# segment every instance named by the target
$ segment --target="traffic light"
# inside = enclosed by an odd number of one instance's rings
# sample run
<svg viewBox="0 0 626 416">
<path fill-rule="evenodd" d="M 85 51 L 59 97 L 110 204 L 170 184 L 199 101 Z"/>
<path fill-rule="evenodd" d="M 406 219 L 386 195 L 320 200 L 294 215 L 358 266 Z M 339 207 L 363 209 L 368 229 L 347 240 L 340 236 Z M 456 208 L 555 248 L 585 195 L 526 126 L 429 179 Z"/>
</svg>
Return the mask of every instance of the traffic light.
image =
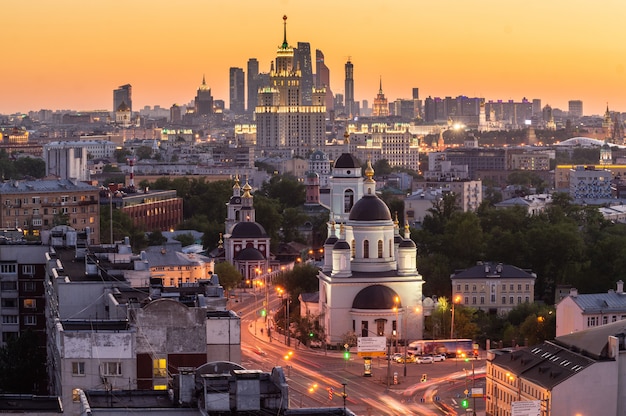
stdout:
<svg viewBox="0 0 626 416">
<path fill-rule="evenodd" d="M 309 337 L 311 337 L 311 339 L 314 335 L 314 333 L 313 332 L 309 332 Z"/>
<path fill-rule="evenodd" d="M 264 307 L 261 311 L 261 316 L 264 317 L 266 316 L 267 312 L 265 308 Z"/>
<path fill-rule="evenodd" d="M 349 360 L 350 358 L 350 354 L 349 350 L 346 349 L 344 352 L 344 356 L 343 354 L 345 360 Z"/>
<path fill-rule="evenodd" d="M 463 399 L 461 402 L 461 407 L 463 408 L 467 408 L 469 404 L 467 399 Z"/>
</svg>

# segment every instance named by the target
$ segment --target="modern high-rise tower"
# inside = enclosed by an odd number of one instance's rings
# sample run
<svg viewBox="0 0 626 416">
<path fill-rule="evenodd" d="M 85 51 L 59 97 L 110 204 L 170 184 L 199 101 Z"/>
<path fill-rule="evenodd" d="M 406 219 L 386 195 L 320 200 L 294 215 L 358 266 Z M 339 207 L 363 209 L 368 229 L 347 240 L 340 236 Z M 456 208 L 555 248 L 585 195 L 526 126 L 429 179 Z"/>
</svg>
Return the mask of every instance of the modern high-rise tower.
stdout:
<svg viewBox="0 0 626 416">
<path fill-rule="evenodd" d="M 298 45 L 294 52 L 298 68 L 301 74 L 301 80 L 302 102 L 303 105 L 311 105 L 312 101 L 312 93 L 314 84 L 313 79 L 312 64 L 311 57 L 310 44 L 306 42 L 298 42 Z"/>
<path fill-rule="evenodd" d="M 245 89 L 244 72 L 242 68 L 232 67 L 230 69 L 229 85 L 230 89 L 229 100 L 230 98 L 230 111 L 236 114 L 243 114 L 245 107 Z"/>
<path fill-rule="evenodd" d="M 202 83 L 197 91 L 197 94 L 194 101 L 195 111 L 197 115 L 208 115 L 213 113 L 213 98 L 211 94 L 211 89 L 207 86 L 204 75 L 203 78 Z"/>
<path fill-rule="evenodd" d="M 354 68 L 350 58 L 345 65 L 345 111 L 346 115 L 352 118 L 357 115 L 355 106 L 354 97 Z"/>
<path fill-rule="evenodd" d="M 318 89 L 323 87 L 326 91 L 325 102 L 326 109 L 329 111 L 333 110 L 334 106 L 334 99 L 330 84 L 329 68 L 325 65 L 323 52 L 317 48 L 316 53 L 316 85 L 315 85 Z"/>
<path fill-rule="evenodd" d="M 259 64 L 257 58 L 249 58 L 247 65 L 247 113 L 253 113 L 258 102 L 259 77 Z"/>
<path fill-rule="evenodd" d="M 123 102 L 130 110 L 132 115 L 132 87 L 130 84 L 126 84 L 119 87 L 113 91 L 113 112 L 115 113 Z"/>
<path fill-rule="evenodd" d="M 569 116 L 577 118 L 579 118 L 583 116 L 583 102 L 580 100 L 570 100 L 568 103 L 568 110 Z"/>
<path fill-rule="evenodd" d="M 298 67 L 293 48 L 288 44 L 286 34 L 286 16 L 284 16 L 284 39 L 277 52 L 276 59 L 272 64 L 269 76 L 270 80 L 269 86 L 262 87 L 259 93 L 259 104 L 255 113 L 257 128 L 257 148 L 266 154 L 278 154 L 282 156 L 297 156 L 306 157 L 314 150 L 322 147 L 325 137 L 325 90 L 315 88 L 312 92 L 312 105 L 303 105 L 302 98 L 301 72 Z"/>
</svg>

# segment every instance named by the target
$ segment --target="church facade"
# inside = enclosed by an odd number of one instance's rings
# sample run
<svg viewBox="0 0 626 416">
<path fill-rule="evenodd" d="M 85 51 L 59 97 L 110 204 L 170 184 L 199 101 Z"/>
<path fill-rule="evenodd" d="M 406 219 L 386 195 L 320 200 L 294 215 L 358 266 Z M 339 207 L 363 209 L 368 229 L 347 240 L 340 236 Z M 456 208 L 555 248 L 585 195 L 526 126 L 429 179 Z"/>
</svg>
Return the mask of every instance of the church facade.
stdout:
<svg viewBox="0 0 626 416">
<path fill-rule="evenodd" d="M 424 282 L 417 269 L 417 247 L 411 239 L 407 224 L 402 237 L 397 220 L 393 221 L 389 208 L 375 193 L 374 171 L 369 163 L 363 179 L 358 159 L 345 152 L 336 161 L 330 181 L 331 193 L 331 209 L 328 238 L 324 245 L 325 256 L 323 266 L 318 275 L 320 320 L 327 345 L 343 344 L 348 336 L 355 334 L 363 337 L 384 336 L 391 340 L 414 340 L 422 338 L 423 328 L 422 286 Z"/>
</svg>

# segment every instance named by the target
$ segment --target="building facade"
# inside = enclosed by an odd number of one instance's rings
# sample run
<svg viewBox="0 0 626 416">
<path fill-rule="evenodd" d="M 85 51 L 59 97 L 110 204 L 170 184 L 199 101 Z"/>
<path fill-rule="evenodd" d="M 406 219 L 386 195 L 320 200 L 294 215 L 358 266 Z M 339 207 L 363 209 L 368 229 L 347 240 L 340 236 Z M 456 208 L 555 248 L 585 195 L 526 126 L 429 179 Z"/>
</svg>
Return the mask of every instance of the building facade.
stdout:
<svg viewBox="0 0 626 416">
<path fill-rule="evenodd" d="M 117 112 L 121 105 L 124 104 L 126 105 L 131 113 L 132 115 L 132 87 L 130 84 L 126 84 L 119 87 L 113 91 L 113 113 Z"/>
<path fill-rule="evenodd" d="M 556 337 L 553 341 L 546 341 L 541 344 L 516 350 L 493 350 L 489 352 L 486 369 L 486 415 L 511 416 L 517 402 L 533 402 L 538 408 L 540 415 L 591 415 L 600 414 L 610 416 L 624 415 L 626 398 L 624 383 L 626 368 L 623 363 L 626 353 L 626 325 L 623 320 L 573 334 Z"/>
<path fill-rule="evenodd" d="M 327 344 L 341 344 L 347 334 L 353 333 L 360 337 L 385 336 L 389 339 L 420 339 L 423 331 L 422 286 L 423 280 L 416 268 L 417 249 L 414 242 L 410 239 L 407 225 L 403 238 L 399 232 L 398 224 L 392 220 L 389 208 L 375 194 L 374 172 L 370 164 L 366 172 L 366 181 L 360 175 L 361 169 L 352 155 L 344 154 L 337 160 L 331 181 L 331 211 L 328 238 L 324 245 L 324 264 L 318 275 L 320 323 L 324 329 Z"/>
<path fill-rule="evenodd" d="M 556 337 L 582 331 L 595 327 L 626 319 L 626 294 L 624 291 L 624 282 L 620 279 L 616 284 L 616 290 L 610 290 L 606 293 L 584 294 L 580 294 L 577 289 L 571 288 L 569 294 L 558 302 L 556 306 Z"/>
<path fill-rule="evenodd" d="M 309 153 L 322 147 L 325 141 L 325 92 L 324 88 L 312 90 L 312 105 L 304 105 L 302 101 L 302 87 L 301 83 L 302 75 L 294 56 L 294 48 L 288 44 L 286 34 L 286 16 L 284 22 L 284 39 L 277 52 L 276 58 L 270 71 L 270 86 L 261 89 L 259 93 L 259 100 L 255 112 L 255 116 L 257 123 L 257 150 L 265 155 L 280 154 L 287 156 L 308 157 Z"/>
<path fill-rule="evenodd" d="M 243 68 L 231 67 L 229 71 L 229 108 L 232 113 L 237 114 L 243 114 L 245 109 L 245 88 L 244 73 Z"/>
<path fill-rule="evenodd" d="M 492 313 L 505 314 L 520 304 L 534 302 L 534 287 L 537 275 L 528 270 L 524 270 L 514 266 L 490 262 L 480 262 L 476 266 L 463 270 L 458 270 L 450 276 L 452 284 L 452 298 L 455 303 Z"/>
<path fill-rule="evenodd" d="M 25 233 L 33 235 L 41 235 L 42 231 L 50 231 L 54 226 L 65 224 L 79 231 L 89 232 L 89 244 L 100 244 L 100 225 L 99 192 L 98 188 L 75 180 L 58 179 L 60 180 L 15 181 L 4 182 L 0 186 L 0 224 L 6 227 L 14 227 L 23 229 Z"/>
</svg>

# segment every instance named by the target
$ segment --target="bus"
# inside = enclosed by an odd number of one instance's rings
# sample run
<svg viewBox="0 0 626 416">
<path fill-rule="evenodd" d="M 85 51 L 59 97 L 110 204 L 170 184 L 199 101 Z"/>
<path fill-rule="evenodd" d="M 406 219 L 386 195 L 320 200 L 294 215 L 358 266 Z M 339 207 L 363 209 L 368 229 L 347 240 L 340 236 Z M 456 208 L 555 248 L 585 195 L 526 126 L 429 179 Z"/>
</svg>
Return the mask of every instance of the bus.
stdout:
<svg viewBox="0 0 626 416">
<path fill-rule="evenodd" d="M 473 343 L 472 339 L 441 339 L 437 340 L 420 340 L 412 342 L 407 346 L 407 355 L 443 354 L 450 359 L 458 356 L 471 357 L 478 357 L 478 344 Z"/>
</svg>

